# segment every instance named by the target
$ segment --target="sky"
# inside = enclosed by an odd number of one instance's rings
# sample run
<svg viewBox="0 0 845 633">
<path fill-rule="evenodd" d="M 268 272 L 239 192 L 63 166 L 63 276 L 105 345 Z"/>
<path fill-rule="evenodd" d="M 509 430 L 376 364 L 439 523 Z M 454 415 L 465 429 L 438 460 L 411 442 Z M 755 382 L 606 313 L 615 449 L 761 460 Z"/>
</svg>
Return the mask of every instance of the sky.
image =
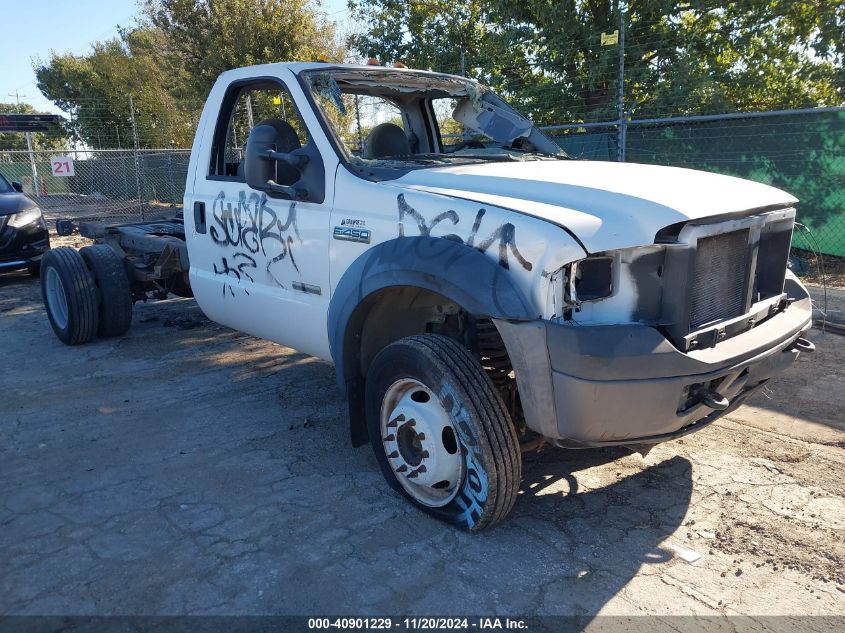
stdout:
<svg viewBox="0 0 845 633">
<path fill-rule="evenodd" d="M 51 52 L 81 54 L 89 52 L 93 42 L 112 38 L 117 35 L 117 27 L 132 26 L 139 11 L 136 0 L 40 0 L 36 2 L 21 0 L 0 0 L 0 12 L 4 28 L 3 36 L 0 40 L 0 95 L 0 102 L 14 103 L 16 90 L 20 96 L 20 101 L 33 105 L 37 110 L 56 113 L 62 112 L 42 95 L 36 86 L 32 60 L 48 60 Z M 346 13 L 346 0 L 322 0 L 323 10 L 335 21 L 344 22 Z"/>
</svg>

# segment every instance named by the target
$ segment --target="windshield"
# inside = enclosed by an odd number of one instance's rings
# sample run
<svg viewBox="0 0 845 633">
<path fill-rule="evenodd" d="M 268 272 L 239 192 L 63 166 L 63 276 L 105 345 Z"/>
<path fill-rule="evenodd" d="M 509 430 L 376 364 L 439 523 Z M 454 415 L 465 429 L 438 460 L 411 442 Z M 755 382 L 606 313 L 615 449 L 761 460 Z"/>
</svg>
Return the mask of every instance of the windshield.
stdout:
<svg viewBox="0 0 845 633">
<path fill-rule="evenodd" d="M 303 73 L 306 85 L 349 163 L 360 168 L 391 168 L 404 170 L 437 166 L 489 162 L 562 159 L 567 157 L 557 145 L 489 89 L 474 81 L 462 77 L 375 67 L 371 69 L 327 69 Z"/>
<path fill-rule="evenodd" d="M 0 193 L 9 193 L 14 191 L 10 184 L 2 174 L 0 174 Z"/>
</svg>

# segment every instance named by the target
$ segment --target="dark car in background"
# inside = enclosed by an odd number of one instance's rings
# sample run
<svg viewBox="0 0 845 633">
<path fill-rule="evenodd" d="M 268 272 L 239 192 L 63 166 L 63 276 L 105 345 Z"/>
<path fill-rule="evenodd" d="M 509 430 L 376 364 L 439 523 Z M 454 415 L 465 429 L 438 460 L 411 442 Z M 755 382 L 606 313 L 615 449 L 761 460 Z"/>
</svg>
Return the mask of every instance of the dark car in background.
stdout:
<svg viewBox="0 0 845 633">
<path fill-rule="evenodd" d="M 34 201 L 23 193 L 21 185 L 15 182 L 10 182 L 0 173 L 0 272 L 27 268 L 30 274 L 35 275 L 39 274 L 41 258 L 50 248 L 48 230 L 41 210 Z"/>
</svg>

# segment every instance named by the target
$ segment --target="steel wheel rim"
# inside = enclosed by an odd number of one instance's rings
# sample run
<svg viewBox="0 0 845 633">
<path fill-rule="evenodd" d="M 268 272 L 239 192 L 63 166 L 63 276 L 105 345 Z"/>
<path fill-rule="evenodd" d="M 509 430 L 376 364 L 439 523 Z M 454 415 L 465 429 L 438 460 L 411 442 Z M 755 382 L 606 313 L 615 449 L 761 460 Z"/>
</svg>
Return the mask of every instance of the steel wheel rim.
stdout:
<svg viewBox="0 0 845 633">
<path fill-rule="evenodd" d="M 66 328 L 68 323 L 68 307 L 66 293 L 62 281 L 54 267 L 50 266 L 47 270 L 45 282 L 46 286 L 47 304 L 54 321 L 60 329 Z"/>
<path fill-rule="evenodd" d="M 404 378 L 393 383 L 387 390 L 382 402 L 380 417 L 381 442 L 390 467 L 401 486 L 417 502 L 430 507 L 442 507 L 455 498 L 464 479 L 466 469 L 458 435 L 449 415 L 433 392 L 421 382 L 411 378 Z"/>
</svg>

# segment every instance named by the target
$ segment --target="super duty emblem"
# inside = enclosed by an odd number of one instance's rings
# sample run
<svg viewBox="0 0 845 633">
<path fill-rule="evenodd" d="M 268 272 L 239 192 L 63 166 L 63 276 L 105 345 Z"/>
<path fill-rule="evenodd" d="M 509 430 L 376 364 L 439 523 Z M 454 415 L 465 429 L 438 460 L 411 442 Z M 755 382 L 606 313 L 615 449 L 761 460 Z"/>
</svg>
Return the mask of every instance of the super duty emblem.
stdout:
<svg viewBox="0 0 845 633">
<path fill-rule="evenodd" d="M 371 240 L 371 232 L 369 229 L 346 226 L 335 226 L 333 232 L 333 238 L 338 240 L 365 243 L 369 244 Z"/>
</svg>

